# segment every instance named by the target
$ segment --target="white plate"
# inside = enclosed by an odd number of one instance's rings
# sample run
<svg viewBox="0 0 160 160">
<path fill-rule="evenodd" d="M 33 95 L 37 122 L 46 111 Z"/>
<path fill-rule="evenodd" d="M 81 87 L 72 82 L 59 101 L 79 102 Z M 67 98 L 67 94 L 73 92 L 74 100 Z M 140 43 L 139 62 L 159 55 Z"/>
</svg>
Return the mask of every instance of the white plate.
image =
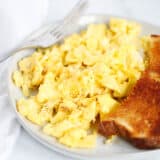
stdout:
<svg viewBox="0 0 160 160">
<path fill-rule="evenodd" d="M 149 151 L 139 150 L 135 148 L 131 145 L 123 140 L 119 139 L 118 139 L 114 142 L 110 144 L 104 144 L 103 142 L 104 138 L 101 136 L 98 137 L 97 142 L 97 146 L 93 149 L 72 149 L 65 146 L 57 142 L 58 141 L 54 138 L 46 135 L 39 129 L 41 128 L 33 124 L 19 114 L 16 109 L 16 102 L 19 98 L 23 97 L 20 90 L 13 84 L 11 76 L 13 72 L 13 71 L 17 70 L 17 62 L 22 58 L 29 55 L 34 51 L 30 49 L 31 50 L 24 50 L 15 55 L 12 59 L 12 61 L 9 67 L 10 68 L 8 74 L 8 89 L 11 102 L 17 118 L 23 127 L 27 132 L 41 143 L 46 146 L 53 150 L 68 156 L 83 159 L 103 159 L 119 159 L 123 158 L 123 160 L 128 159 L 128 156 L 134 158 L 139 157 L 146 155 L 150 156 L 148 155 L 155 153 L 160 153 L 160 150 L 153 150 Z M 83 28 L 88 24 L 93 23 L 108 23 L 108 21 L 111 17 L 115 17 L 117 16 L 103 15 L 92 15 L 88 16 L 82 16 L 77 25 L 76 30 L 79 30 Z M 159 27 L 153 26 L 153 25 L 138 21 L 142 26 L 142 30 L 143 30 L 142 34 L 158 34 L 159 32 Z"/>
</svg>

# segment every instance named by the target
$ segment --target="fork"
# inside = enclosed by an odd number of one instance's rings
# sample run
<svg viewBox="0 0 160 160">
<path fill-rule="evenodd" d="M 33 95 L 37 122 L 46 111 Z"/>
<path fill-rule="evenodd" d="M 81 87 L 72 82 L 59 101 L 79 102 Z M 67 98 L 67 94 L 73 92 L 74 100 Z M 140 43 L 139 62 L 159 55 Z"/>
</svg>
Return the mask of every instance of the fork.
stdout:
<svg viewBox="0 0 160 160">
<path fill-rule="evenodd" d="M 42 33 L 34 38 L 33 38 L 29 40 L 24 41 L 22 45 L 20 45 L 16 51 L 11 55 L 7 56 L 0 60 L 0 62 L 2 62 L 18 52 L 24 49 L 35 48 L 39 47 L 44 48 L 48 47 L 53 44 L 58 42 L 59 41 L 63 38 L 65 37 L 66 33 L 66 28 L 67 28 L 72 24 L 76 22 L 84 10 L 86 9 L 88 2 L 87 0 L 79 0 L 71 10 L 64 18 L 64 19 L 57 24 L 58 25 L 53 24 Z M 33 37 L 34 33 L 31 35 L 29 36 Z"/>
</svg>

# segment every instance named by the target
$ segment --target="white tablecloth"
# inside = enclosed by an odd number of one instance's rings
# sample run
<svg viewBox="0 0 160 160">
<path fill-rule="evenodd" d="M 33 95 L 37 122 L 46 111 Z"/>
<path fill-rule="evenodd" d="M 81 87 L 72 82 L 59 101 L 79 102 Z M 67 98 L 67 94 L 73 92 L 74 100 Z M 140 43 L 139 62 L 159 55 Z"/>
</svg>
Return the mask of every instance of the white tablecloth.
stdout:
<svg viewBox="0 0 160 160">
<path fill-rule="evenodd" d="M 122 16 L 126 16 L 143 20 L 147 21 L 154 24 L 160 25 L 160 9 L 159 11 L 160 1 L 158 0 L 126 0 L 90 0 L 90 6 L 88 12 L 91 13 L 105 13 Z M 15 147 L 14 148 L 12 152 L 12 154 L 9 160 L 37 160 L 35 159 L 42 160 L 71 160 L 71 158 L 64 157 L 64 156 L 54 152 L 46 148 L 40 144 L 31 137 L 22 129 L 19 137 Z M 75 1 L 75 0 L 63 0 L 50 0 L 49 15 L 48 19 L 47 20 L 48 23 L 55 20 L 59 19 L 64 16 L 71 7 Z M 159 159 L 158 155 L 153 154 L 147 157 L 141 157 L 141 160 L 148 160 L 152 159 L 157 160 Z M 109 156 L 105 158 L 109 160 Z M 130 157 L 128 157 L 128 160 L 130 160 Z"/>
</svg>

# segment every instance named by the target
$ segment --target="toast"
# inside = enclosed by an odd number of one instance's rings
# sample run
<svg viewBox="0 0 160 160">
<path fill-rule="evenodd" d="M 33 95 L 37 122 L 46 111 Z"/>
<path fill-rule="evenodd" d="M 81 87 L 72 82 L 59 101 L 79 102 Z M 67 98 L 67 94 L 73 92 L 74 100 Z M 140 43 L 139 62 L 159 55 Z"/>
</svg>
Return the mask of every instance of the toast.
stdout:
<svg viewBox="0 0 160 160">
<path fill-rule="evenodd" d="M 114 111 L 105 116 L 107 117 L 99 123 L 99 133 L 107 137 L 109 137 L 113 135 L 117 135 L 127 140 L 137 147 L 143 149 L 147 149 L 160 148 L 160 36 L 152 35 L 151 38 L 151 45 L 150 50 L 148 54 L 149 59 L 148 66 L 142 74 L 141 78 L 137 82 L 126 98 L 122 102 L 120 106 Z"/>
</svg>

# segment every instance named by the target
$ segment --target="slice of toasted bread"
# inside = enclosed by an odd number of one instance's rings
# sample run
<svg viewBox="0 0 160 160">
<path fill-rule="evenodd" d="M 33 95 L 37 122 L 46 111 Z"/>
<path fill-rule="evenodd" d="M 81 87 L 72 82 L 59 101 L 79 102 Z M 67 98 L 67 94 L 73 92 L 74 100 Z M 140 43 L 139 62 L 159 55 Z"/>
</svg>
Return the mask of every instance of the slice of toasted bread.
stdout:
<svg viewBox="0 0 160 160">
<path fill-rule="evenodd" d="M 139 148 L 147 149 L 156 148 L 160 148 L 160 36 L 155 36 L 151 36 L 152 41 L 151 44 L 151 48 L 149 54 L 149 63 L 147 68 L 144 72 L 131 91 L 127 98 L 123 100 L 120 106 L 114 111 L 106 116 L 104 120 L 100 122 L 99 127 L 99 132 L 105 136 L 108 137 L 112 135 L 117 135 L 124 138 L 129 141 L 134 145 Z"/>
</svg>

